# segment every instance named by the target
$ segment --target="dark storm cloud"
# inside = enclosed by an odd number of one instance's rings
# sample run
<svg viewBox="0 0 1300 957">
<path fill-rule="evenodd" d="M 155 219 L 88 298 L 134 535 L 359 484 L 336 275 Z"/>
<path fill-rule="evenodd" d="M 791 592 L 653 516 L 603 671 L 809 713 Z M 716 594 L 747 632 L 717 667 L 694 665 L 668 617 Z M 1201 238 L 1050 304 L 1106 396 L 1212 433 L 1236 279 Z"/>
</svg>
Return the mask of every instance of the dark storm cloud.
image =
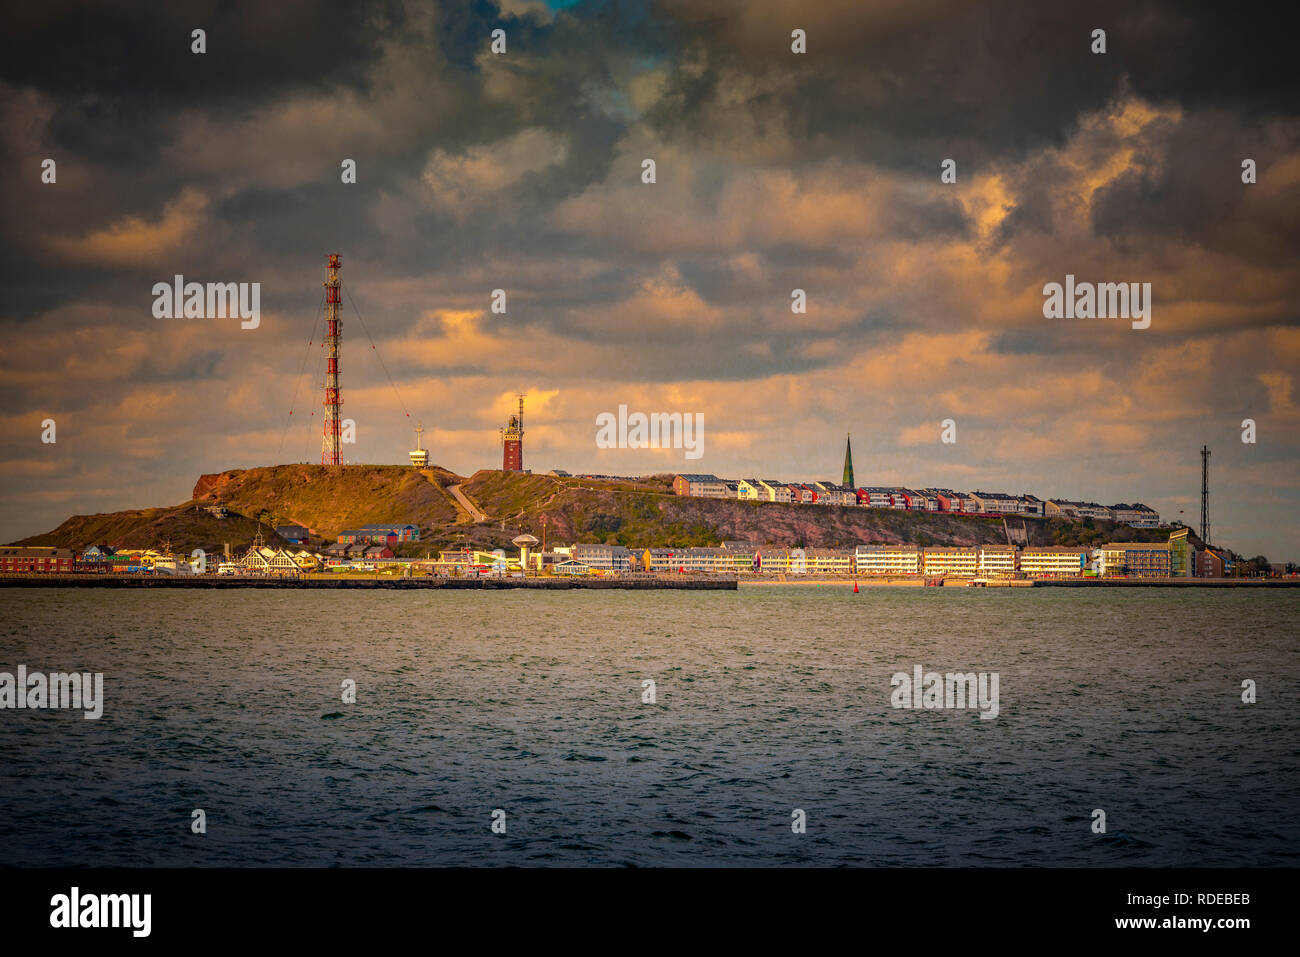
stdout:
<svg viewBox="0 0 1300 957">
<path fill-rule="evenodd" d="M 211 107 L 250 103 L 279 96 L 287 90 L 307 86 L 325 88 L 339 84 L 362 84 L 378 52 L 376 42 L 382 29 L 403 30 L 402 5 L 384 0 L 356 4 L 345 0 L 279 0 L 275 2 L 99 3 L 94 0 L 53 1 L 15 6 L 6 12 L 6 29 L 0 37 L 0 80 L 34 87 L 73 102 L 79 99 L 135 101 L 152 108 L 174 108 L 200 100 Z M 207 31 L 207 54 L 200 56 L 191 52 L 191 34 L 196 27 Z"/>
<path fill-rule="evenodd" d="M 1192 238 L 1203 246 L 1259 263 L 1291 263 L 1300 235 L 1300 183 L 1293 183 L 1284 195 L 1271 197 L 1267 206 L 1253 202 L 1257 198 L 1242 181 L 1242 159 L 1251 158 L 1257 165 L 1257 180 L 1268 181 L 1286 173 L 1278 168 L 1294 146 L 1300 123 L 1241 123 L 1235 115 L 1216 110 L 1187 116 L 1182 122 L 1155 130 L 1149 146 L 1152 153 L 1169 159 L 1141 170 L 1130 170 L 1100 190 L 1093 208 L 1092 226 L 1098 235 L 1126 239 L 1161 237 L 1169 239 Z"/>
<path fill-rule="evenodd" d="M 1083 4 L 1016 2 L 967 3 L 908 0 L 799 7 L 776 0 L 729 0 L 705 5 L 688 0 L 659 0 L 658 8 L 672 18 L 678 56 L 692 50 L 708 50 L 708 69 L 675 77 L 670 94 L 652 116 L 666 132 L 705 134 L 719 107 L 718 96 L 731 70 L 769 81 L 746 105 L 757 111 L 786 112 L 796 136 L 818 157 L 830 150 L 895 168 L 930 167 L 941 157 L 959 154 L 974 165 L 1062 141 L 1080 112 L 1102 107 L 1125 76 L 1138 95 L 1237 110 L 1249 116 L 1300 110 L 1300 82 L 1285 45 L 1272 42 L 1257 16 L 1225 4 L 1113 0 Z M 808 31 L 809 55 L 790 55 L 790 31 L 797 26 Z M 1107 54 L 1095 56 L 1089 48 L 1094 27 L 1107 30 Z"/>
</svg>

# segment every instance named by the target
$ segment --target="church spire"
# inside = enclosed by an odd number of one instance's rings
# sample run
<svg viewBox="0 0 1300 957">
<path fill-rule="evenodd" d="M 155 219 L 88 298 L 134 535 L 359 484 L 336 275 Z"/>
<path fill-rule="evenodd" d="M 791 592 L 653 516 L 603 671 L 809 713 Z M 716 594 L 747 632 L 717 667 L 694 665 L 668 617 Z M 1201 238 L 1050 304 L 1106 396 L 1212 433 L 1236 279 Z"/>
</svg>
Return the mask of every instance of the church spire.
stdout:
<svg viewBox="0 0 1300 957">
<path fill-rule="evenodd" d="M 846 448 L 844 464 L 842 484 L 851 489 L 855 488 L 854 471 L 853 469 L 851 447 L 851 433 L 846 439 Z"/>
</svg>

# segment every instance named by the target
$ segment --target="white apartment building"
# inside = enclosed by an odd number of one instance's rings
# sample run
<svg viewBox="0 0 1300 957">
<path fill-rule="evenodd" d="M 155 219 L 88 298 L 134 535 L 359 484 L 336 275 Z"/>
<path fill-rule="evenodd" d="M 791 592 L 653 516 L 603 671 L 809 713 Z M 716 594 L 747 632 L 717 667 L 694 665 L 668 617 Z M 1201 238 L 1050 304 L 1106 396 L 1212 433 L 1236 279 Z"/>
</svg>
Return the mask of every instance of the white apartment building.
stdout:
<svg viewBox="0 0 1300 957">
<path fill-rule="evenodd" d="M 860 545 L 854 550 L 858 573 L 864 575 L 919 575 L 922 569 L 922 551 L 917 545 Z"/>
<path fill-rule="evenodd" d="M 1031 546 L 1022 549 L 1019 556 L 1020 571 L 1029 577 L 1075 577 L 1081 575 L 1086 568 L 1089 556 L 1089 548 Z"/>
<path fill-rule="evenodd" d="M 630 570 L 631 554 L 627 547 L 615 545 L 587 544 L 575 544 L 569 549 L 570 558 L 597 570 L 619 573 L 625 573 Z"/>
<path fill-rule="evenodd" d="M 851 549 L 809 548 L 804 550 L 804 559 L 807 573 L 812 574 L 822 573 L 850 575 L 855 569 L 855 551 Z"/>
<path fill-rule="evenodd" d="M 974 547 L 940 547 L 923 549 L 923 566 L 925 575 L 946 575 L 976 577 L 978 570 L 978 550 Z"/>
<path fill-rule="evenodd" d="M 983 545 L 978 548 L 978 572 L 981 577 L 1014 577 L 1016 570 L 1016 550 L 1014 546 L 1008 545 Z"/>
</svg>

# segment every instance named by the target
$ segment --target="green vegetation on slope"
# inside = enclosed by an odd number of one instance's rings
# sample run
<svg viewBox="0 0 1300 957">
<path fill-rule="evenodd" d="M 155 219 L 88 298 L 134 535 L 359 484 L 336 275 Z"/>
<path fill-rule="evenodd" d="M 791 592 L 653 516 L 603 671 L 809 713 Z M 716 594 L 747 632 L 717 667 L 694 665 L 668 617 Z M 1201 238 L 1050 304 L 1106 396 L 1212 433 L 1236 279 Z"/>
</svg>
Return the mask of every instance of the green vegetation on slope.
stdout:
<svg viewBox="0 0 1300 957">
<path fill-rule="evenodd" d="M 932 545 L 968 545 L 1006 543 L 1002 519 L 890 510 L 688 498 L 672 495 L 670 476 L 614 481 L 483 470 L 466 479 L 434 466 L 422 471 L 400 466 L 341 466 L 286 465 L 203 475 L 195 485 L 191 502 L 179 506 L 71 518 L 52 532 L 22 542 L 82 547 L 94 543 L 147 547 L 171 541 L 175 548 L 217 550 L 223 542 L 244 546 L 259 528 L 270 543 L 275 540 L 269 526 L 297 523 L 312 529 L 316 545 L 335 539 L 339 531 L 372 523 L 413 523 L 421 529 L 421 542 L 398 548 L 398 555 L 414 556 L 444 548 L 511 548 L 511 539 L 526 531 L 554 545 L 579 541 L 649 547 L 712 545 L 724 540 L 740 540 L 773 547 L 833 547 L 872 542 Z M 1107 522 L 1025 519 L 1031 545 L 1093 545 L 1106 541 L 1164 541 L 1169 530 L 1134 529 Z M 486 523 L 467 523 L 446 489 L 456 483 L 488 516 Z M 212 517 L 201 507 L 220 504 L 231 514 L 223 520 Z"/>
</svg>

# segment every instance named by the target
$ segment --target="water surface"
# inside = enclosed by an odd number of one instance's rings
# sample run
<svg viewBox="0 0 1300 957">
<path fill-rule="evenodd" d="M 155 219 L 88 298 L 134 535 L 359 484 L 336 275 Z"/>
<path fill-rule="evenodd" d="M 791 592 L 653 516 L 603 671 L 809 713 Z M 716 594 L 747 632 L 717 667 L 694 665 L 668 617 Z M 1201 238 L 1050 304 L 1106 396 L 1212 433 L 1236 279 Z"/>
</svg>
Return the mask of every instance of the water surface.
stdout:
<svg viewBox="0 0 1300 957">
<path fill-rule="evenodd" d="M 107 704 L 98 722 L 69 711 L 0 711 L 0 860 L 4 865 L 1024 865 L 1300 865 L 1300 657 L 1297 652 L 1300 591 L 1035 590 L 769 587 L 728 592 L 223 592 L 6 589 L 0 592 L 0 670 L 103 671 Z M 999 672 L 1000 716 L 989 722 L 973 711 L 907 711 L 890 708 L 890 676 L 919 664 L 930 670 Z M 190 834 L 192 809 L 206 810 L 208 833 Z M 1257 681 L 1258 704 L 1240 702 L 1242 679 Z M 1107 811 L 1107 834 L 1090 832 L 1092 809 Z M 791 833 L 791 811 L 806 811 L 807 834 Z M 491 833 L 492 811 L 506 810 L 506 835 Z M 642 680 L 656 681 L 657 703 L 642 704 Z M 341 703 L 343 680 L 357 682 L 357 703 Z"/>
</svg>

